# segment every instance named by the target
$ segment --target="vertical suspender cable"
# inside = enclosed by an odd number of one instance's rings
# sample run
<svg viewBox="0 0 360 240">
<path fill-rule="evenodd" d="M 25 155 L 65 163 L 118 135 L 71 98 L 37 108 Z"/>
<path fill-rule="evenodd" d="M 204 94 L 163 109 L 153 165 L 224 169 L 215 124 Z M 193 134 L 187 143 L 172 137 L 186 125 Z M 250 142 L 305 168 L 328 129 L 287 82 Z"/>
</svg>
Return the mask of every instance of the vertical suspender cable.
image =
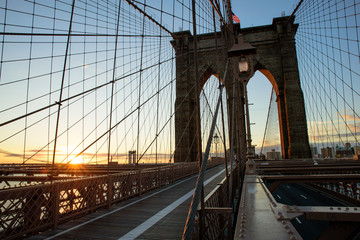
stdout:
<svg viewBox="0 0 360 240">
<path fill-rule="evenodd" d="M 197 146 L 197 160 L 199 163 L 199 171 L 200 171 L 202 163 L 202 153 L 201 134 L 201 130 L 200 109 L 200 99 L 199 101 L 200 94 L 200 90 L 198 74 L 198 65 L 197 44 L 196 19 L 196 7 L 195 0 L 192 0 L 192 6 L 193 30 L 194 58 L 195 73 L 194 71 L 195 92 L 196 110 L 195 109 L 196 115 L 195 114 L 196 122 L 196 128 L 197 132 L 196 136 Z M 202 236 L 203 226 L 203 214 L 204 198 L 204 194 L 203 187 L 201 187 L 201 209 L 199 214 L 200 216 L 200 236 Z"/>
<path fill-rule="evenodd" d="M 29 95 L 30 81 L 32 57 L 33 45 L 33 37 L 34 27 L 35 11 L 35 7 L 36 5 L 37 4 L 33 3 L 32 16 L 31 31 L 30 44 L 28 69 L 27 80 L 26 97 L 25 114 L 28 114 L 29 102 Z M 28 118 L 26 117 L 25 119 L 24 130 L 23 157 L 23 164 L 25 163 L 26 153 L 26 146 L 28 123 Z"/>
<path fill-rule="evenodd" d="M 268 112 L 266 122 L 264 133 L 263 139 L 260 152 L 260 157 L 262 154 L 263 148 L 266 136 L 267 130 L 269 119 L 270 111 L 272 104 L 272 99 L 274 92 L 274 90 L 272 89 L 269 103 Z"/>
<path fill-rule="evenodd" d="M 203 190 L 203 184 L 204 176 L 207 165 L 207 161 L 209 156 L 212 139 L 216 124 L 216 122 L 220 106 L 220 103 L 222 99 L 222 91 L 225 85 L 221 85 L 220 90 L 219 99 L 218 99 L 215 111 L 213 118 L 209 135 L 203 160 L 197 180 L 195 189 L 188 214 L 182 238 L 183 240 L 187 240 L 191 238 L 192 230 L 193 230 L 195 217 L 199 201 L 200 195 L 200 194 Z M 229 59 L 226 63 L 226 66 L 223 80 L 224 79 L 226 78 L 227 69 L 229 61 Z"/>
<path fill-rule="evenodd" d="M 159 46 L 158 59 L 158 70 L 157 95 L 157 102 L 156 121 L 156 130 L 155 135 L 156 133 L 155 154 L 155 162 L 157 165 L 158 161 L 158 139 L 159 121 L 159 102 L 160 88 L 160 84 L 161 66 L 161 52 L 162 34 L 161 35 L 162 30 L 160 26 L 159 28 L 160 34 Z M 160 24 L 162 25 L 163 4 L 163 0 L 161 0 L 161 7 Z"/>
<path fill-rule="evenodd" d="M 143 68 L 142 70 L 143 64 L 143 59 L 144 41 L 144 37 L 145 19 L 145 14 L 143 16 L 142 36 L 141 45 L 140 64 L 139 88 L 138 97 L 138 106 L 137 113 L 138 111 L 137 132 L 137 145 L 136 156 L 137 164 L 139 161 L 139 147 L 140 129 L 140 113 L 141 99 L 141 95 L 142 77 L 143 72 L 142 74 Z M 144 12 L 145 12 L 146 4 L 146 0 L 145 0 L 144 5 Z"/>
<path fill-rule="evenodd" d="M 111 150 L 111 133 L 112 125 L 113 105 L 114 92 L 115 78 L 116 66 L 117 54 L 118 36 L 119 24 L 121 5 L 121 0 L 119 0 L 118 12 L 117 16 L 117 20 L 116 31 L 114 56 L 113 67 L 112 85 L 111 92 L 110 114 L 109 124 L 108 137 L 108 157 L 107 155 L 108 166 L 107 168 L 109 173 L 110 152 Z"/>
<path fill-rule="evenodd" d="M 223 134 L 223 145 L 225 154 L 224 158 L 225 170 L 227 181 L 228 179 L 229 176 L 227 162 L 226 145 L 225 125 L 224 120 L 224 118 L 223 103 L 222 99 L 220 103 L 221 109 L 222 126 Z M 218 46 L 217 35 L 215 17 L 215 12 L 213 7 L 212 10 L 213 20 L 215 39 L 215 43 L 216 51 L 218 51 Z M 221 87 L 221 83 L 219 78 L 219 88 Z M 225 81 L 225 79 L 221 79 L 223 80 L 224 83 Z M 226 182 L 230 183 L 229 182 L 229 181 Z"/>
<path fill-rule="evenodd" d="M 1 84 L 1 80 L 3 65 L 4 51 L 5 39 L 5 35 L 2 35 L 1 51 L 0 62 L 0 82 Z M 3 29 L 2 31 L 5 33 L 6 31 L 7 16 L 7 12 L 9 11 L 4 11 Z M 5 1 L 5 5 L 4 8 L 7 9 L 8 5 L 7 0 Z"/>
<path fill-rule="evenodd" d="M 48 105 L 51 105 L 52 94 L 51 92 L 53 80 L 54 55 L 55 50 L 54 52 L 55 39 L 54 35 L 55 31 L 56 13 L 57 7 L 56 2 L 55 0 L 54 7 L 54 11 L 52 19 L 53 21 L 52 32 L 53 32 L 51 44 L 51 55 L 50 68 L 50 72 L 49 95 Z M 47 142 L 50 143 L 50 138 L 51 132 L 50 134 L 51 116 L 51 110 L 49 107 L 48 112 L 48 117 Z M 50 144 L 48 144 L 47 147 L 47 164 L 50 164 Z M 1 73 L 0 71 L 0 75 L 1 77 Z"/>
<path fill-rule="evenodd" d="M 65 73 L 66 69 L 68 54 L 70 43 L 71 34 L 73 18 L 74 12 L 75 0 L 73 0 L 70 20 L 68 32 L 66 49 L 64 59 L 64 63 L 62 73 L 62 78 L 60 91 L 58 104 L 57 117 L 55 133 L 54 144 L 53 154 L 52 165 L 51 175 L 53 178 L 54 171 L 54 167 L 56 155 L 56 151 L 58 135 L 59 123 L 60 119 L 61 105 L 63 92 L 64 86 Z"/>
<path fill-rule="evenodd" d="M 235 155 L 234 150 L 234 133 L 236 128 L 235 127 L 235 84 L 235 79 L 233 76 L 233 83 L 232 90 L 233 92 L 231 102 L 230 100 L 232 110 L 231 111 L 231 123 L 230 127 L 231 127 L 230 146 L 230 170 L 229 191 L 229 198 L 231 202 L 232 196 L 232 173 L 232 167 Z"/>
<path fill-rule="evenodd" d="M 170 142 L 169 146 L 170 152 L 168 153 L 173 153 L 172 148 L 172 121 L 170 121 L 170 125 L 169 138 Z M 173 0 L 173 6 L 172 29 L 173 33 L 175 30 L 175 10 L 175 0 Z M 173 79 L 174 67 L 174 50 L 172 50 L 171 70 L 171 79 Z M 170 98 L 170 102 L 172 102 L 173 96 L 173 83 L 171 83 Z M 172 108 L 173 104 L 170 104 L 170 119 L 172 116 Z M 170 157 L 169 162 L 170 163 L 172 157 Z M 169 155 L 172 156 L 172 154 Z"/>
</svg>

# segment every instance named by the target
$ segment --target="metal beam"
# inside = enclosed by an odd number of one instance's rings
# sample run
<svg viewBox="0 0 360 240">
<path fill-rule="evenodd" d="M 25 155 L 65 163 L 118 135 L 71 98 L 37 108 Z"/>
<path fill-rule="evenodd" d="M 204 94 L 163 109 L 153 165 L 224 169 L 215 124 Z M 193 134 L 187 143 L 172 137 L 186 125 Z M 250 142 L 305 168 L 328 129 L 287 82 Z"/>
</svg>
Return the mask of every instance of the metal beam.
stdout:
<svg viewBox="0 0 360 240">
<path fill-rule="evenodd" d="M 351 222 L 331 222 L 328 228 L 318 239 L 319 240 L 338 239 L 336 240 L 345 239 L 359 239 L 360 237 L 360 225 L 359 223 Z"/>
<path fill-rule="evenodd" d="M 281 182 L 296 183 L 305 183 L 324 182 L 343 182 L 341 181 L 348 182 L 360 182 L 360 174 L 319 174 L 317 175 L 266 175 L 262 176 L 262 179 Z"/>
<path fill-rule="evenodd" d="M 246 175 L 245 177 L 241 195 L 241 199 L 239 207 L 234 239 L 303 239 L 292 224 L 290 220 L 279 216 L 272 208 L 281 210 L 285 212 L 280 206 L 269 192 L 259 177 L 255 175 Z M 292 213 L 294 214 L 298 215 L 298 213 Z"/>
<path fill-rule="evenodd" d="M 68 177 L 64 176 L 64 177 L 55 176 L 51 177 L 47 176 L 0 176 L 0 183 L 4 181 L 11 181 L 30 182 L 44 182 L 52 180 L 66 180 L 73 179 L 77 179 L 80 177 Z"/>
</svg>

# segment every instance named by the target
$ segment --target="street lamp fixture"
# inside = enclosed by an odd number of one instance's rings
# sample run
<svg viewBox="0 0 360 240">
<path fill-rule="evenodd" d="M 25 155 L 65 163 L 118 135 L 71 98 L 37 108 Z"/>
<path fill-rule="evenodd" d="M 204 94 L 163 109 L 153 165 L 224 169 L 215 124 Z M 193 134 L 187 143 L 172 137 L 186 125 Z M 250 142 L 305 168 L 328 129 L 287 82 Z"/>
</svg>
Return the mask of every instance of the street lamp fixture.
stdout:
<svg viewBox="0 0 360 240">
<path fill-rule="evenodd" d="M 240 59 L 238 65 L 240 73 L 246 72 L 250 69 L 249 68 L 248 62 L 245 57 L 241 56 L 243 57 L 240 57 Z"/>
<path fill-rule="evenodd" d="M 238 34 L 237 38 L 234 44 L 228 52 L 228 57 L 229 57 L 233 58 L 234 62 L 238 62 L 238 66 L 239 72 L 240 74 L 249 72 L 249 63 L 249 59 L 251 62 L 251 56 L 256 53 L 256 48 L 249 43 L 248 42 L 244 42 L 243 36 L 242 34 Z"/>
<path fill-rule="evenodd" d="M 249 55 L 257 53 L 256 52 L 256 48 L 249 43 L 248 42 L 244 42 L 243 36 L 242 34 L 238 34 L 236 43 L 234 44 L 228 52 L 228 57 L 237 57 Z"/>
<path fill-rule="evenodd" d="M 214 143 L 217 144 L 219 143 L 219 137 L 216 132 L 213 138 L 214 138 Z"/>
<path fill-rule="evenodd" d="M 253 157 L 252 149 L 253 149 L 251 137 L 250 126 L 249 110 L 248 106 L 247 87 L 247 81 L 250 79 L 254 72 L 253 61 L 253 55 L 255 55 L 257 49 L 249 43 L 245 42 L 242 34 L 238 34 L 234 44 L 228 52 L 228 57 L 232 58 L 234 65 L 234 74 L 236 70 L 240 72 L 237 72 L 237 77 L 243 84 L 243 91 L 244 91 L 243 95 L 245 99 L 246 121 L 247 137 L 247 158 L 249 159 Z M 238 70 L 236 68 L 236 61 L 238 64 Z"/>
<path fill-rule="evenodd" d="M 218 157 L 217 150 L 217 145 L 219 142 L 219 137 L 216 132 L 214 136 L 213 137 L 213 139 L 215 144 L 216 150 L 215 149 L 216 153 L 216 159 Z"/>
</svg>

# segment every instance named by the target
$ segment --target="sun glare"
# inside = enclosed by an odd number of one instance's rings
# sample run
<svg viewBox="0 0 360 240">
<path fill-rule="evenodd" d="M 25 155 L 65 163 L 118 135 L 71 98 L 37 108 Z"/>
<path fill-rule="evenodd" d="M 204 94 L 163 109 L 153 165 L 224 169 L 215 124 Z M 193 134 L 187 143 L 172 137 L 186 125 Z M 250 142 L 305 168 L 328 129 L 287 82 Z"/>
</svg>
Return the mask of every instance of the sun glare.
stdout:
<svg viewBox="0 0 360 240">
<path fill-rule="evenodd" d="M 84 163 L 82 158 L 80 155 L 79 157 L 73 158 L 69 157 L 68 163 L 69 162 L 71 164 L 83 164 Z"/>
<path fill-rule="evenodd" d="M 71 153 L 71 150 L 77 148 L 73 146 L 68 145 L 70 146 L 66 147 L 68 146 L 59 146 L 57 151 L 57 155 L 63 160 L 60 161 L 64 161 L 61 163 L 78 164 L 83 164 L 84 162 L 84 158 L 82 155 L 76 156 L 77 155 L 75 152 Z"/>
</svg>

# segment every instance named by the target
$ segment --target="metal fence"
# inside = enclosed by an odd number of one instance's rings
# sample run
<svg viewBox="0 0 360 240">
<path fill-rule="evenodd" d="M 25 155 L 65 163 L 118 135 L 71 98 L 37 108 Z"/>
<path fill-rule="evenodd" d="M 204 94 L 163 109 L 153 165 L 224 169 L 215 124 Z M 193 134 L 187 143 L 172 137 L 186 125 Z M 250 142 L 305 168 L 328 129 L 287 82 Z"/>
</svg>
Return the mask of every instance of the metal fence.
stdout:
<svg viewBox="0 0 360 240">
<path fill-rule="evenodd" d="M 195 232 L 192 236 L 193 239 L 208 239 L 212 240 L 219 239 L 233 239 L 232 220 L 232 216 L 234 212 L 233 206 L 232 199 L 230 199 L 230 191 L 233 191 L 232 197 L 236 195 L 234 194 L 240 183 L 239 178 L 238 170 L 238 166 L 233 169 L 232 177 L 233 179 L 232 189 L 230 189 L 231 185 L 229 183 L 230 178 L 224 178 L 206 197 L 204 201 L 204 229 L 201 237 L 199 236 L 200 232 L 199 226 L 198 224 Z"/>
<path fill-rule="evenodd" d="M 142 194 L 198 172 L 198 163 L 193 162 L 189 163 L 181 163 L 149 169 L 144 169 L 122 173 L 85 178 L 73 180 L 59 181 L 31 186 L 6 189 L 0 190 L 0 239 L 16 239 L 55 227 L 59 224 L 95 211 L 96 209 L 108 207 L 113 204 Z M 223 163 L 223 159 L 217 159 L 209 162 L 209 168 Z"/>
</svg>

